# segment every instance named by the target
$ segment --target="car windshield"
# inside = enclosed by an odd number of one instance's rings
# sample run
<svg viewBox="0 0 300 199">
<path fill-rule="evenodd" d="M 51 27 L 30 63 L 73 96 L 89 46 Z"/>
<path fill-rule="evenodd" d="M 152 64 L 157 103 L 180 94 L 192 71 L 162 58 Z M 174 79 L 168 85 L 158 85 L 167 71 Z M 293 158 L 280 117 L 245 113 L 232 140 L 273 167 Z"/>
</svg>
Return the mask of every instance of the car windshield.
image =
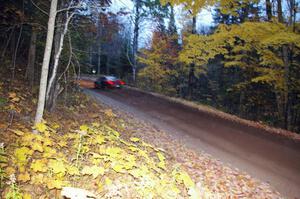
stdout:
<svg viewBox="0 0 300 199">
<path fill-rule="evenodd" d="M 116 77 L 112 76 L 107 76 L 106 79 L 112 81 L 116 81 L 118 79 Z"/>
</svg>

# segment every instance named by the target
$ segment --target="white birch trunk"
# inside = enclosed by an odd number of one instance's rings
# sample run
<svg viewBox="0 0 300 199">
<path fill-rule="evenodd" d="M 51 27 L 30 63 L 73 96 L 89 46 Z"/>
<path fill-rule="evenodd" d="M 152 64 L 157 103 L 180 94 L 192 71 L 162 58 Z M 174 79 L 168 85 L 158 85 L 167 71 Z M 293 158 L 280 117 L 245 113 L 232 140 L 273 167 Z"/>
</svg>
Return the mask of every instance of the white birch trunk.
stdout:
<svg viewBox="0 0 300 199">
<path fill-rule="evenodd" d="M 63 48 L 64 38 L 67 32 L 69 23 L 71 19 L 75 13 L 72 13 L 69 17 L 68 15 L 66 21 L 64 25 L 64 29 L 60 38 L 58 50 L 57 54 L 55 56 L 53 69 L 49 82 L 47 89 L 46 98 L 47 101 L 49 98 L 51 89 L 52 89 L 55 78 L 56 78 L 58 65 L 61 53 Z"/>
<path fill-rule="evenodd" d="M 45 104 L 46 91 L 47 85 L 47 81 L 49 66 L 51 55 L 53 40 L 54 33 L 55 27 L 55 22 L 57 11 L 57 1 L 59 0 L 52 0 L 51 3 L 49 18 L 48 23 L 48 27 L 46 43 L 44 55 L 43 60 L 41 76 L 40 82 L 39 95 L 37 109 L 35 117 L 35 124 L 40 123 L 42 120 Z"/>
</svg>

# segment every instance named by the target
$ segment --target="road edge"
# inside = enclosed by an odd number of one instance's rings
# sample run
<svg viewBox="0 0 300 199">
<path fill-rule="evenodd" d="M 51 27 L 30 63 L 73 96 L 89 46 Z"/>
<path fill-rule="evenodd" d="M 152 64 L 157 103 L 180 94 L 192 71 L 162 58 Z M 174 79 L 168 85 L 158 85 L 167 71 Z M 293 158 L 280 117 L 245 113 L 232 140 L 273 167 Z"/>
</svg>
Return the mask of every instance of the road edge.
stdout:
<svg viewBox="0 0 300 199">
<path fill-rule="evenodd" d="M 294 132 L 293 132 L 283 129 L 272 127 L 262 123 L 249 120 L 238 117 L 238 116 L 227 113 L 214 108 L 214 107 L 207 106 L 190 101 L 180 98 L 166 96 L 158 93 L 150 92 L 142 90 L 142 89 L 126 85 L 125 88 L 134 91 L 146 94 L 174 103 L 193 109 L 195 109 L 201 113 L 204 113 L 213 117 L 240 125 L 244 126 L 248 128 L 252 128 L 258 130 L 259 130 L 267 136 L 272 135 L 282 139 L 287 139 L 288 142 L 292 141 L 295 144 L 300 144 L 300 135 Z"/>
</svg>

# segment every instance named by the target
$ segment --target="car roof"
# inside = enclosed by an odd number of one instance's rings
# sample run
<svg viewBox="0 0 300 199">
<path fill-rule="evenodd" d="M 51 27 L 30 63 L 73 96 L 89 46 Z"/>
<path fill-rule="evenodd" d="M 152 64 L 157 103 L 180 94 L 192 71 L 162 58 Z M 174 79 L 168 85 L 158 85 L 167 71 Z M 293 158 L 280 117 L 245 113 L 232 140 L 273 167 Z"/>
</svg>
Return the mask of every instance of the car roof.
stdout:
<svg viewBox="0 0 300 199">
<path fill-rule="evenodd" d="M 112 79 L 110 80 L 115 79 L 119 79 L 115 76 L 109 75 L 102 75 L 104 76 L 100 76 L 98 79 L 104 78 L 108 79 Z"/>
<path fill-rule="evenodd" d="M 116 78 L 118 77 L 112 76 L 105 76 L 108 78 Z"/>
</svg>

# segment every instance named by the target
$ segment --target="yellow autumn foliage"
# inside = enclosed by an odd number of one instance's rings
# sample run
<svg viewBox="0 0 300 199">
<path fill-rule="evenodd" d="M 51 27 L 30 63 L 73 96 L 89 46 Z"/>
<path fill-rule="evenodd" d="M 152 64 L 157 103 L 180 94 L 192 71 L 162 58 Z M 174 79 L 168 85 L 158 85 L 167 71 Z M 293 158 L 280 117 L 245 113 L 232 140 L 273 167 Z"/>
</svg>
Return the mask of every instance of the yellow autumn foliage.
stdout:
<svg viewBox="0 0 300 199">
<path fill-rule="evenodd" d="M 185 179 L 190 179 L 186 173 L 176 166 L 176 168 L 168 163 L 168 159 L 162 150 L 144 142 L 139 137 L 131 137 L 127 140 L 123 139 L 119 132 L 106 125 L 81 125 L 78 130 L 74 130 L 75 136 L 71 134 L 67 134 L 59 137 L 57 132 L 49 127 L 47 123 L 45 123 L 38 128 L 41 134 L 35 135 L 28 131 L 21 131 L 16 134 L 18 138 L 13 155 L 13 160 L 16 164 L 12 167 L 5 166 L 5 171 L 9 174 L 13 174 L 17 173 L 17 183 L 22 185 L 24 183 L 34 186 L 41 186 L 48 190 L 59 190 L 64 186 L 69 186 L 77 181 L 78 177 L 87 179 L 97 185 L 97 191 L 101 191 L 113 190 L 116 184 L 130 184 L 130 188 L 135 195 L 139 197 L 145 198 L 150 196 L 155 197 L 171 198 L 178 197 L 183 194 L 191 196 L 192 183 Z M 181 171 L 183 176 L 179 179 L 171 173 L 176 169 L 176 174 L 180 176 Z M 78 155 L 78 142 L 82 147 Z M 52 131 L 49 135 L 43 132 Z M 81 131 L 86 131 L 86 134 L 81 134 Z M 36 143 L 30 146 L 28 142 Z M 80 164 L 75 165 L 76 159 Z M 58 142 L 62 138 L 66 140 Z M 25 195 L 29 198 L 33 196 Z"/>
<path fill-rule="evenodd" d="M 154 32 L 152 40 L 152 44 L 150 49 L 145 49 L 142 51 L 142 55 L 138 58 L 139 62 L 145 65 L 145 67 L 139 71 L 138 76 L 139 79 L 142 84 L 140 86 L 147 90 L 152 90 L 160 92 L 164 92 L 168 94 L 174 94 L 175 90 L 170 87 L 166 86 L 171 83 L 170 81 L 178 76 L 178 71 L 173 69 L 176 68 L 178 52 L 178 47 L 173 45 L 172 44 L 172 38 L 167 37 L 159 32 Z"/>
<path fill-rule="evenodd" d="M 159 1 L 163 4 L 171 3 L 173 5 L 184 5 L 184 6 L 187 10 L 191 10 L 194 15 L 197 15 L 202 9 L 207 8 L 211 6 L 218 6 L 223 14 L 227 14 L 236 15 L 237 13 L 237 9 L 242 7 L 246 4 L 250 2 L 260 2 L 257 0 L 243 0 L 239 1 L 235 0 L 161 0 Z"/>
<path fill-rule="evenodd" d="M 180 54 L 180 61 L 186 64 L 196 63 L 196 73 L 202 73 L 205 69 L 206 64 L 212 59 L 214 59 L 217 55 L 221 55 L 225 57 L 224 63 L 225 67 L 237 67 L 246 70 L 255 72 L 258 76 L 253 76 L 250 82 L 255 82 L 266 83 L 272 85 L 274 89 L 280 92 L 286 88 L 284 77 L 284 65 L 280 51 L 283 45 L 290 47 L 294 46 L 294 56 L 300 55 L 300 35 L 291 31 L 290 29 L 283 24 L 272 22 L 246 22 L 242 24 L 226 25 L 219 25 L 219 26 L 213 35 L 190 35 L 185 40 L 185 45 Z"/>
</svg>

